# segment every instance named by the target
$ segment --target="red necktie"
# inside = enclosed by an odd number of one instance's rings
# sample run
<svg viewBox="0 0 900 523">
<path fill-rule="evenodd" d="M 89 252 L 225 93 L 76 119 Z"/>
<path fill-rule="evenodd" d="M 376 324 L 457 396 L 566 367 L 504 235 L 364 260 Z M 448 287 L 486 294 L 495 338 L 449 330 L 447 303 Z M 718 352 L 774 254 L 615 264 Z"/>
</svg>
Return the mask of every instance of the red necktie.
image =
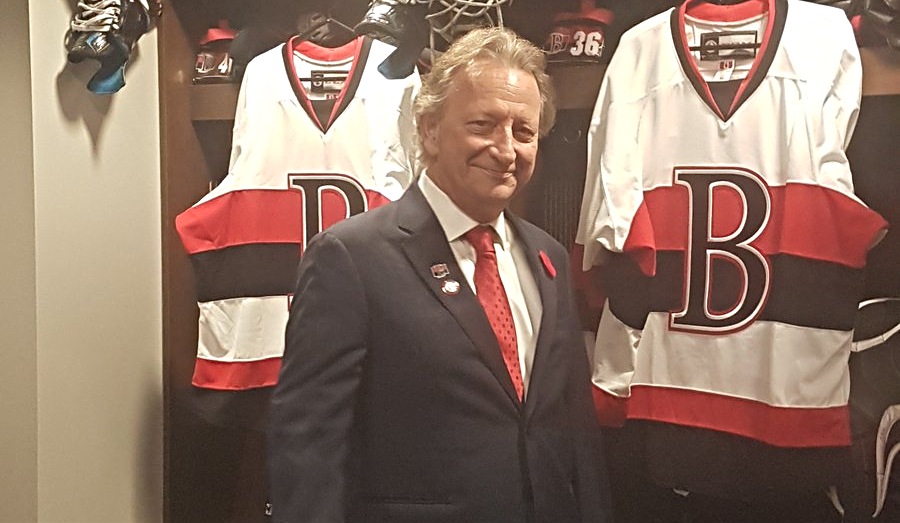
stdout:
<svg viewBox="0 0 900 523">
<path fill-rule="evenodd" d="M 478 226 L 466 233 L 465 238 L 475 249 L 477 255 L 474 276 L 477 296 L 485 311 L 499 344 L 503 358 L 520 402 L 523 397 L 524 388 L 519 363 L 516 332 L 508 299 L 500 278 L 491 230 L 489 226 Z"/>
</svg>

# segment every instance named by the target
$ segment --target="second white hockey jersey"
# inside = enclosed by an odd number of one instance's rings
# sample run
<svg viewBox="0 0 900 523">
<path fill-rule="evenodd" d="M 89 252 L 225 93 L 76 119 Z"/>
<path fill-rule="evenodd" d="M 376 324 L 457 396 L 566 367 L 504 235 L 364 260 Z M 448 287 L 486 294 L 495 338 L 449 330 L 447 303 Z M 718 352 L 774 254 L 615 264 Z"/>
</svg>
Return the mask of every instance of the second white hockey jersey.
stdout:
<svg viewBox="0 0 900 523">
<path fill-rule="evenodd" d="M 841 10 L 794 0 L 770 0 L 723 6 L 693 1 L 642 22 L 624 35 L 609 66 L 592 119 L 586 185 L 577 240 L 585 249 L 584 268 L 599 264 L 606 275 L 608 297 L 593 352 L 594 382 L 604 393 L 627 400 L 627 417 L 719 431 L 787 448 L 848 446 L 849 442 L 847 407 L 849 380 L 847 365 L 856 303 L 859 298 L 866 255 L 886 223 L 853 195 L 851 172 L 845 152 L 856 120 L 861 92 L 861 66 L 851 27 Z M 700 60 L 701 53 L 717 46 L 712 60 Z"/>
<path fill-rule="evenodd" d="M 274 385 L 280 368 L 284 331 L 297 263 L 306 243 L 313 235 L 337 221 L 397 198 L 413 179 L 414 145 L 412 103 L 419 81 L 416 72 L 404 79 L 386 79 L 376 68 L 395 48 L 362 36 L 339 48 L 324 48 L 307 41 L 290 41 L 256 57 L 248 64 L 241 87 L 236 112 L 229 171 L 221 184 L 176 218 L 176 227 L 195 269 L 200 314 L 198 351 L 192 383 L 199 387 L 224 390 L 241 390 Z"/>
</svg>

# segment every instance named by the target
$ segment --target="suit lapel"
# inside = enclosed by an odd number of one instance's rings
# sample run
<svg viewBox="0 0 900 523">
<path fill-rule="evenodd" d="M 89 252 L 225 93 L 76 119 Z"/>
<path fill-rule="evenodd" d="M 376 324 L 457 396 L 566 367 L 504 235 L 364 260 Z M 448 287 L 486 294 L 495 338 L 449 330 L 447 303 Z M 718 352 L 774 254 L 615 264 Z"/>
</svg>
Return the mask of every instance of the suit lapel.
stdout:
<svg viewBox="0 0 900 523">
<path fill-rule="evenodd" d="M 557 326 L 557 304 L 558 300 L 555 276 L 550 276 L 550 270 L 541 258 L 542 243 L 536 234 L 528 228 L 523 226 L 521 219 L 507 212 L 507 217 L 524 249 L 530 270 L 538 287 L 543 308 L 529 383 L 529 388 L 525 406 L 527 416 L 534 411 L 535 403 L 541 401 L 540 384 L 546 366 L 545 361 L 548 357 L 551 349 L 553 334 Z"/>
<path fill-rule="evenodd" d="M 456 261 L 438 221 L 417 186 L 413 184 L 399 201 L 398 227 L 409 236 L 402 241 L 402 249 L 424 284 L 453 316 L 477 349 L 486 365 L 498 381 L 511 401 L 519 404 L 516 393 L 502 357 L 498 343 L 482 307 L 473 293 Z M 436 264 L 446 264 L 449 273 L 440 279 L 433 274 L 432 267 Z M 458 283 L 458 292 L 454 294 L 444 287 L 450 279 Z"/>
</svg>

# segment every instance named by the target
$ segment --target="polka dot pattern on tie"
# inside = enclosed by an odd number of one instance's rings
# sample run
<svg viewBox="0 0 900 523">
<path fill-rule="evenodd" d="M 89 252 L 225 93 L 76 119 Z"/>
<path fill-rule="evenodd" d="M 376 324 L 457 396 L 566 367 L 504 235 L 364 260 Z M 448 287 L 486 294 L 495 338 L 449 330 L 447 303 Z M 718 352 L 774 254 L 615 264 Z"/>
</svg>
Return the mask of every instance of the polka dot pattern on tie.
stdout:
<svg viewBox="0 0 900 523">
<path fill-rule="evenodd" d="M 491 228 L 486 226 L 478 226 L 466 233 L 465 238 L 475 249 L 477 255 L 474 278 L 477 296 L 484 309 L 500 347 L 502 356 L 520 401 L 524 398 L 524 387 L 518 357 L 517 337 L 507 296 L 501 282 Z"/>
</svg>

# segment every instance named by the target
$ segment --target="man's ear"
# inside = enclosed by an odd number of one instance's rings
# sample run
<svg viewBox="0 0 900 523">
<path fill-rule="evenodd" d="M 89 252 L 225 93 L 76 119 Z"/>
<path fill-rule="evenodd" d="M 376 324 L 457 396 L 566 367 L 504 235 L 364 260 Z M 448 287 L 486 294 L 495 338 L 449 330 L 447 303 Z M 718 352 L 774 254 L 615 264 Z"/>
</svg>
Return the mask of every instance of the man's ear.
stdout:
<svg viewBox="0 0 900 523">
<path fill-rule="evenodd" d="M 437 144 L 439 132 L 439 119 L 437 115 L 433 113 L 429 113 L 421 116 L 419 124 L 420 131 L 422 135 L 422 143 L 426 156 L 431 157 L 437 156 L 438 148 Z"/>
</svg>

